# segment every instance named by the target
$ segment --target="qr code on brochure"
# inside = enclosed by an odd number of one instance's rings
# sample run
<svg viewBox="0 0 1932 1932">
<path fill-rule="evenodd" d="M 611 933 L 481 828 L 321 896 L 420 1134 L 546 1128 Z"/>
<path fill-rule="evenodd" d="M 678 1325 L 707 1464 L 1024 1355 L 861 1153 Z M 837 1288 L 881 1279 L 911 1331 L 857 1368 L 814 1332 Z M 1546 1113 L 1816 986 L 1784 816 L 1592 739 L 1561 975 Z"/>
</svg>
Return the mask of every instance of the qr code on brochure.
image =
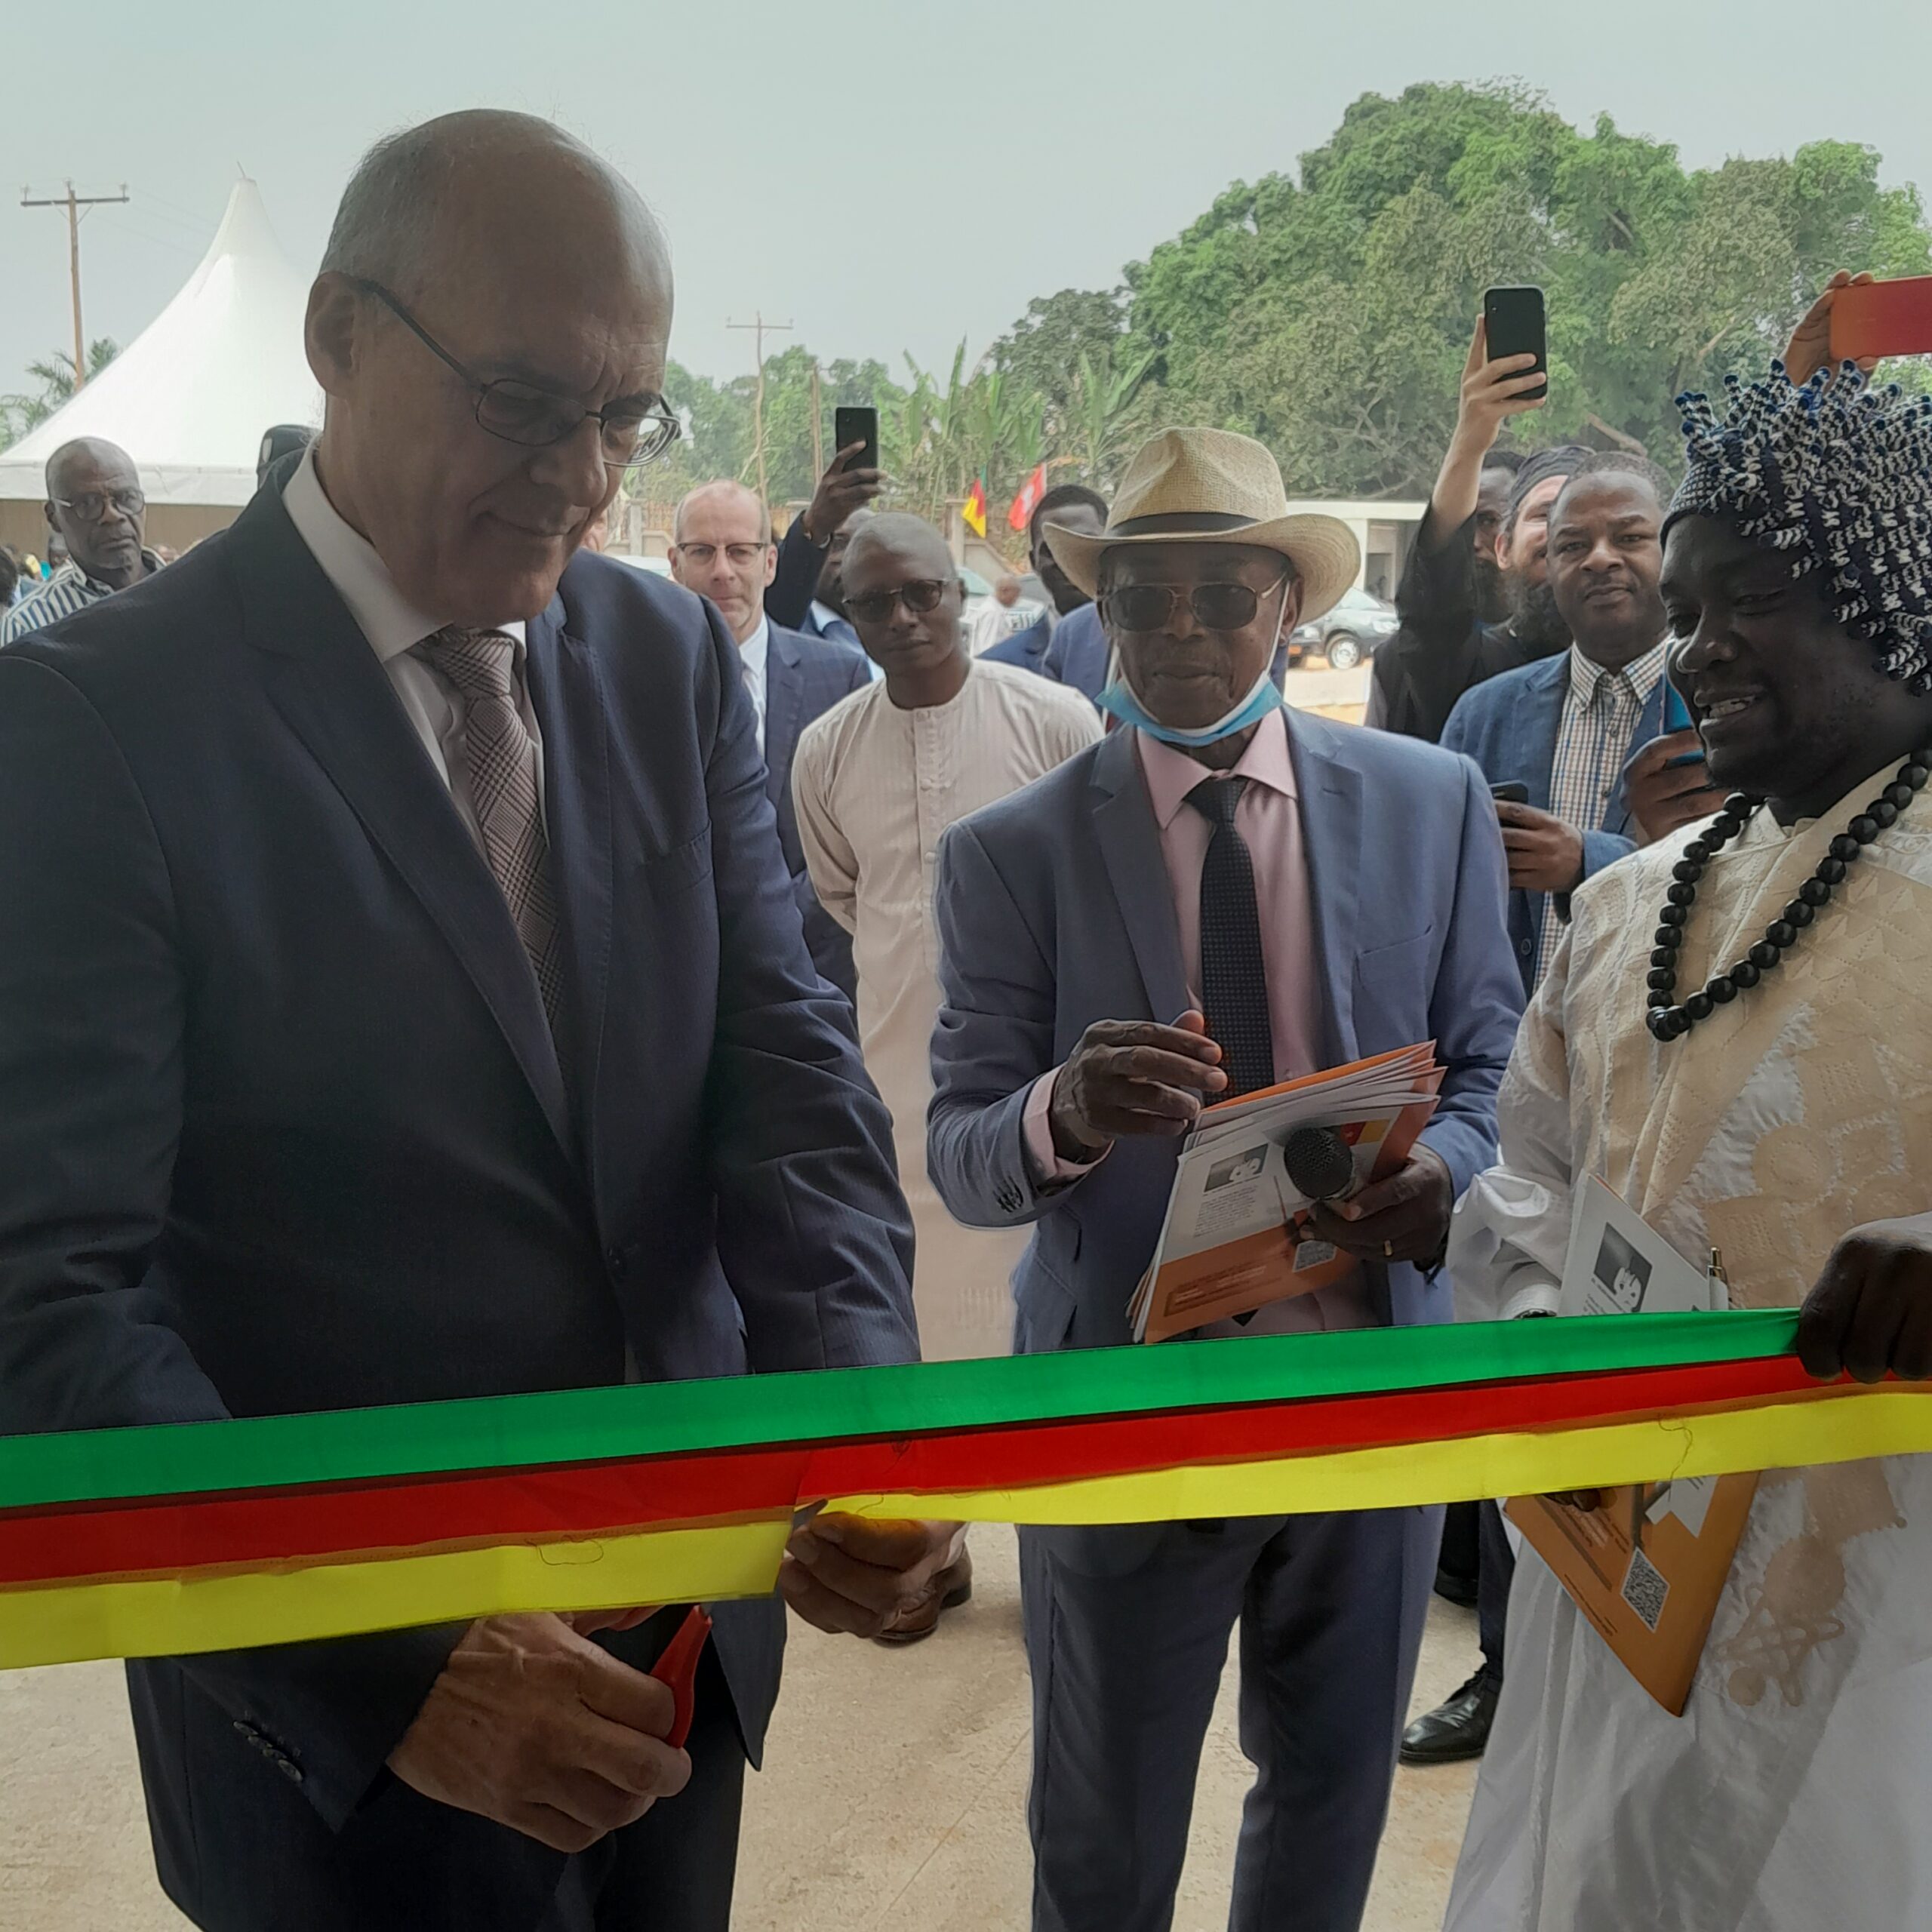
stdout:
<svg viewBox="0 0 1932 1932">
<path fill-rule="evenodd" d="M 1622 1588 L 1622 1597 L 1651 1632 L 1657 1631 L 1663 1613 L 1669 1586 L 1640 1548 L 1635 1549 Z"/>
</svg>

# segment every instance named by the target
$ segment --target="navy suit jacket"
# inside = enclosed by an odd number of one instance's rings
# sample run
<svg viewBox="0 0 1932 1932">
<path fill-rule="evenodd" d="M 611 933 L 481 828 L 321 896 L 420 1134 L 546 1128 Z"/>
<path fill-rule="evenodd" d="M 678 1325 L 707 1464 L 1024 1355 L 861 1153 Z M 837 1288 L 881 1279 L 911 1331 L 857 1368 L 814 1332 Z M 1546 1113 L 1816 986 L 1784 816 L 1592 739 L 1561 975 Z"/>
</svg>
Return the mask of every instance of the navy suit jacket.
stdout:
<svg viewBox="0 0 1932 1932">
<path fill-rule="evenodd" d="M 811 886 L 799 836 L 790 783 L 791 768 L 800 736 L 805 726 L 870 680 L 870 663 L 860 649 L 835 638 L 805 635 L 771 625 L 765 673 L 765 751 L 770 799 L 777 814 L 780 836 L 809 947 L 820 974 L 852 999 L 856 999 L 856 977 L 851 937 L 820 904 Z"/>
<path fill-rule="evenodd" d="M 1527 804 L 1540 811 L 1549 811 L 1555 755 L 1571 675 L 1571 654 L 1565 651 L 1478 683 L 1458 700 L 1443 731 L 1442 746 L 1472 758 L 1491 784 L 1520 781 L 1528 789 Z M 1629 813 L 1621 780 L 1612 792 L 1601 826 L 1583 828 L 1586 880 L 1635 849 Z M 1526 993 L 1534 989 L 1545 918 L 1552 895 L 1513 890 L 1509 895 L 1509 928 Z M 1665 688 L 1661 682 L 1645 704 L 1626 754 L 1626 759 L 1662 733 Z M 1567 921 L 1570 900 L 1566 894 L 1553 897 L 1558 917 Z"/>
<path fill-rule="evenodd" d="M 864 1074 L 842 1003 L 813 970 L 784 865 L 736 644 L 715 612 L 669 582 L 582 555 L 528 632 L 528 688 L 544 741 L 547 826 L 565 964 L 555 1041 L 506 904 L 376 658 L 270 488 L 180 565 L 0 655 L 0 1432 L 71 1430 L 912 1358 L 909 1226 L 894 1178 L 888 1116 Z M 169 1892 L 205 1927 L 531 1927 L 556 1890 L 564 1859 L 520 1834 L 420 1798 L 383 1768 L 462 1632 L 451 1626 L 131 1666 L 131 1688 L 159 1869 Z M 770 1602 L 721 1607 L 718 1650 L 753 1755 L 777 1687 L 783 1618 Z"/>
<path fill-rule="evenodd" d="M 1107 683 L 1110 645 L 1100 623 L 1097 605 L 1090 602 L 1065 615 L 1054 629 L 1038 668 L 1044 676 L 1079 690 L 1096 703 Z"/>
<path fill-rule="evenodd" d="M 1034 1225 L 1032 1241 L 1014 1278 L 1021 1352 L 1128 1344 L 1128 1303 L 1154 1251 L 1170 1192 L 1179 1143 L 1158 1137 L 1122 1139 L 1102 1162 L 1067 1186 L 1041 1186 L 1023 1149 L 1023 1113 L 1034 1082 L 1069 1057 L 1088 1025 L 1103 1019 L 1174 1020 L 1189 1004 L 1160 837 L 1131 730 L 1121 729 L 1032 785 L 951 827 L 941 842 L 936 892 L 943 1002 L 932 1047 L 936 1089 L 928 1117 L 930 1174 L 951 1213 L 968 1226 Z M 1457 1194 L 1496 1156 L 1495 1099 L 1523 1001 L 1505 925 L 1506 872 L 1495 813 L 1479 772 L 1432 746 L 1287 712 L 1322 985 L 1323 1052 L 1331 1065 L 1433 1038 L 1447 1073 L 1426 1140 L 1447 1163 Z M 1399 1263 L 1369 1271 L 1386 1320 L 1407 1324 L 1450 1318 L 1449 1284 Z"/>
<path fill-rule="evenodd" d="M 1038 673 L 1042 672 L 1043 664 L 1054 628 L 1049 618 L 1044 614 L 1023 630 L 1009 634 L 982 654 L 986 660 L 1007 663 Z"/>
</svg>

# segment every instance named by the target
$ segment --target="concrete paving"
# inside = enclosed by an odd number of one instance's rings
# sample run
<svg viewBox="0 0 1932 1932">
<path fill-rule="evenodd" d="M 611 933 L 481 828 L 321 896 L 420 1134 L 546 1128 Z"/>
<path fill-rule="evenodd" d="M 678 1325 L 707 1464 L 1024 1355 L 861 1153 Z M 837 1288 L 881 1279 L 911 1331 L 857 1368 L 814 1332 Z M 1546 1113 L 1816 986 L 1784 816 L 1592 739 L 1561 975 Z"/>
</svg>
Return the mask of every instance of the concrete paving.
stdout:
<svg viewBox="0 0 1932 1932">
<path fill-rule="evenodd" d="M 1015 1543 L 1008 1531 L 976 1532 L 976 1599 L 924 1644 L 900 1652 L 793 1628 L 786 1684 L 765 1771 L 749 1789 L 735 1924 L 740 1932 L 876 1932 L 911 1926 L 958 1932 L 1017 1932 L 1026 1924 L 1029 1866 L 1023 1817 L 1027 1767 L 1027 1687 L 1020 1646 Z M 99 1665 L 0 1675 L 0 1927 L 15 1932 L 180 1932 L 184 1924 L 155 1886 L 118 1667 Z M 1467 1766 L 1400 1774 L 1365 1932 L 1436 1932 L 1474 1780 Z M 1204 1758 L 1176 1932 L 1218 1932 L 1224 1924 L 1240 1804 L 1249 1773 L 1235 1739 L 1231 1671 Z M 1418 1709 L 1432 1705 L 1475 1667 L 1473 1616 L 1435 1602 L 1417 1687 Z"/>
</svg>

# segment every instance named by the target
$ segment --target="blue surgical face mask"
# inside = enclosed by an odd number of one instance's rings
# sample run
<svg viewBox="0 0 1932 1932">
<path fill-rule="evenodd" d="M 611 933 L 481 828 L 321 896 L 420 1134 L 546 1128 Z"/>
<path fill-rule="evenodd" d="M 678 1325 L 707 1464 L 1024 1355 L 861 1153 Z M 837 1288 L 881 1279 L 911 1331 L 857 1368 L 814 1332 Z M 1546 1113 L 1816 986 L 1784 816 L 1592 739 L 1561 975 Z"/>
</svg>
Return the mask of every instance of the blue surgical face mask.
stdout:
<svg viewBox="0 0 1932 1932">
<path fill-rule="evenodd" d="M 1271 652 L 1257 681 L 1247 695 L 1215 723 L 1206 728 L 1187 729 L 1168 725 L 1154 718 L 1131 688 L 1124 669 L 1100 694 L 1097 702 L 1104 712 L 1164 743 L 1184 750 L 1212 744 L 1251 728 L 1282 704 L 1282 697 L 1272 676 L 1274 653 Z M 1287 589 L 1284 586 L 1277 629 L 1287 602 Z"/>
</svg>

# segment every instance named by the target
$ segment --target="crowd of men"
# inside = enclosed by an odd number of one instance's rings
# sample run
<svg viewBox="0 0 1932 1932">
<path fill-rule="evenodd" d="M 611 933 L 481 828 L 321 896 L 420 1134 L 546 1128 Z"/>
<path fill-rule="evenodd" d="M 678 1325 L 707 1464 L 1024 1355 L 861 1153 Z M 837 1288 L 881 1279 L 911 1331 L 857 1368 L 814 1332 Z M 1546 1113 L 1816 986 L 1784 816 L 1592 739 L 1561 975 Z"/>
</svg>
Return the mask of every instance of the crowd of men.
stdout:
<svg viewBox="0 0 1932 1932">
<path fill-rule="evenodd" d="M 1128 1345 L 1129 1301 L 1156 1243 L 1180 1139 L 1217 1100 L 1426 1040 L 1446 1069 L 1434 1118 L 1398 1171 L 1310 1218 L 1349 1272 L 1200 1340 L 1553 1313 L 1576 1185 L 1598 1174 L 1688 1256 L 1722 1242 L 1742 1306 L 1801 1307 L 1800 1352 L 1814 1376 L 1932 1375 L 1932 1001 L 1911 934 L 1932 925 L 1932 846 L 1918 822 L 1932 747 L 1932 411 L 1822 365 L 1833 285 L 1767 376 L 1688 411 L 1682 481 L 1635 453 L 1564 446 L 1505 461 L 1502 427 L 1540 405 L 1532 359 L 1470 350 L 1459 414 L 1359 728 L 1284 702 L 1284 640 L 1355 582 L 1361 559 L 1346 525 L 1295 512 L 1269 451 L 1226 430 L 1169 429 L 1134 454 L 1112 500 L 1072 486 L 1042 496 L 1028 535 L 1044 601 L 970 632 L 948 544 L 843 451 L 781 540 L 755 494 L 720 478 L 678 506 L 667 583 L 594 554 L 621 479 L 677 433 L 661 400 L 672 304 L 665 239 L 629 184 L 547 123 L 473 112 L 380 143 L 346 188 L 306 317 L 325 426 L 265 447 L 263 486 L 231 530 L 157 571 L 125 454 L 75 442 L 49 466 L 48 518 L 70 560 L 10 609 L 0 642 L 0 1430 L 66 1430 L 646 1380 Z M 1489 1505 L 1458 1552 L 1430 1509 L 1022 1531 L 1039 1932 L 1160 1932 L 1171 1922 L 1201 1753 L 1232 1632 L 1239 1631 L 1241 1741 L 1252 1762 L 1231 1924 L 1343 1932 L 1360 1924 L 1396 1763 L 1487 1754 L 1450 1913 L 1454 1932 L 1624 1932 L 1634 1925 L 1900 1927 L 1932 1912 L 1921 1739 L 1932 1712 L 1932 1477 L 1902 1458 L 1765 1479 L 1684 1716 L 1654 1706 Z M 680 1613 L 525 1617 L 129 1666 L 157 1864 L 169 1896 L 205 1928 L 724 1927 L 743 1782 L 777 1692 L 784 1607 L 723 1604 L 684 1746 L 651 1666 Z M 817 1516 L 791 1538 L 782 1603 L 822 1629 L 916 1644 L 972 1589 L 961 1527 Z M 1483 1668 L 1449 1703 L 1403 1730 L 1429 1590 L 1480 1598 Z"/>
</svg>

